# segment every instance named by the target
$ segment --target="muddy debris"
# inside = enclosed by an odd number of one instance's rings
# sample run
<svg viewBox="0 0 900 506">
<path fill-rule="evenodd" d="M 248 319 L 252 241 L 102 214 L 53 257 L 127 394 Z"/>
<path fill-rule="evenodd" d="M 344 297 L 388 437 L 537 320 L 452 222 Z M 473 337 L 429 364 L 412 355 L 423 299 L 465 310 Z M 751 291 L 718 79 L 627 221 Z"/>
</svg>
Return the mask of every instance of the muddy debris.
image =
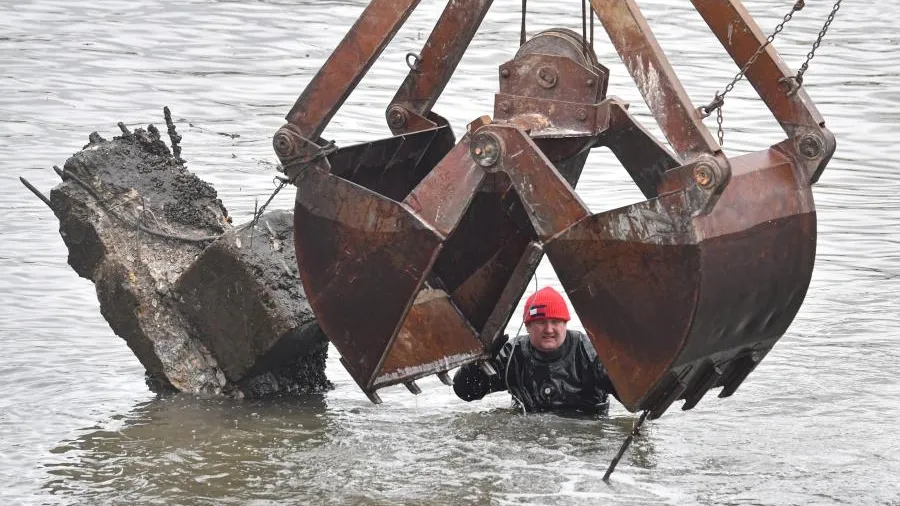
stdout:
<svg viewBox="0 0 900 506">
<path fill-rule="evenodd" d="M 146 369 L 147 382 L 153 390 L 239 397 L 251 397 L 320 392 L 333 388 L 324 373 L 329 341 L 318 326 L 297 276 L 291 212 L 281 211 L 266 212 L 248 224 L 234 226 L 214 188 L 187 170 L 182 156 L 179 136 L 167 108 L 164 112 L 172 151 L 153 125 L 132 132 L 120 122 L 121 135 L 108 140 L 93 132 L 86 146 L 67 160 L 63 168 L 54 167 L 62 179 L 46 200 L 59 220 L 61 235 L 68 249 L 68 262 L 78 275 L 94 282 L 102 313 L 114 332 L 124 340 Z M 23 180 L 34 193 L 41 194 Z"/>
</svg>

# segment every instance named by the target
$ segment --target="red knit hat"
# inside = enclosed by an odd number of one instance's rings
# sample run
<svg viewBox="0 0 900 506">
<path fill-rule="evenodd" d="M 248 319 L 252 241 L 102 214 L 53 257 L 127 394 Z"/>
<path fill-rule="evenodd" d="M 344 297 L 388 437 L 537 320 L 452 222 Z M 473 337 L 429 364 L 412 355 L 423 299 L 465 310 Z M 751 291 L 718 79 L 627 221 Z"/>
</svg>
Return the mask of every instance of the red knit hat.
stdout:
<svg viewBox="0 0 900 506">
<path fill-rule="evenodd" d="M 526 324 L 536 320 L 551 319 L 558 319 L 568 322 L 570 317 L 567 305 L 561 294 L 549 286 L 541 289 L 530 296 L 525 303 L 523 319 Z"/>
</svg>

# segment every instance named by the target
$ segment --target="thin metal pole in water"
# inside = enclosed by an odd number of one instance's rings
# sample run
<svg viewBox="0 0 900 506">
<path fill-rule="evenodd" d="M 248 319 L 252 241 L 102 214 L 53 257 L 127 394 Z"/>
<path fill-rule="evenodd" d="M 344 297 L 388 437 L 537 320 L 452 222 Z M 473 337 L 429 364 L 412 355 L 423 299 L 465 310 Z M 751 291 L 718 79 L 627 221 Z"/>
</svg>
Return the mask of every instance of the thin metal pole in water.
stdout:
<svg viewBox="0 0 900 506">
<path fill-rule="evenodd" d="M 258 221 L 258 214 L 257 216 L 258 208 L 258 198 L 256 198 L 254 206 L 254 220 L 253 220 L 250 232 L 250 247 L 252 250 L 253 244 L 253 238 L 254 240 L 256 222 Z"/>
<path fill-rule="evenodd" d="M 641 426 L 649 413 L 649 411 L 644 411 L 619 450 L 617 454 L 611 462 L 603 478 L 603 481 L 608 481 L 610 476 L 621 458 L 630 445 L 634 438 L 639 432 Z"/>
</svg>

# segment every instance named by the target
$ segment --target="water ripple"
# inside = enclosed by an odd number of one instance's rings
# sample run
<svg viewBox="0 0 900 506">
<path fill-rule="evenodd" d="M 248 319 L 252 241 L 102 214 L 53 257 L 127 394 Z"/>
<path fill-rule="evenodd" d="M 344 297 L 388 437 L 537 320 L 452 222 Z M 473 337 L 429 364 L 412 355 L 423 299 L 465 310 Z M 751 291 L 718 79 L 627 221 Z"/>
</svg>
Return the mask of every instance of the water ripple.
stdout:
<svg viewBox="0 0 900 506">
<path fill-rule="evenodd" d="M 818 258 L 805 304 L 786 335 L 732 399 L 707 398 L 689 413 L 672 412 L 648 427 L 623 460 L 609 486 L 599 479 L 635 418 L 618 406 L 601 422 L 516 414 L 503 394 L 476 404 L 465 404 L 435 380 L 422 381 L 424 396 L 412 397 L 402 389 L 384 390 L 385 405 L 371 406 L 331 353 L 327 372 L 338 388 L 327 396 L 267 402 L 229 402 L 182 397 L 157 399 L 145 389 L 141 365 L 100 316 L 93 286 L 70 270 L 54 216 L 15 180 L 20 175 L 46 191 L 59 182 L 51 169 L 86 144 L 90 131 L 114 137 L 118 120 L 132 128 L 162 122 L 162 106 L 172 108 L 190 170 L 214 185 L 233 216 L 242 221 L 271 191 L 275 162 L 270 140 L 291 104 L 364 7 L 364 1 L 95 1 L 88 7 L 58 0 L 5 4 L 0 21 L 0 189 L 0 357 L 0 456 L 1 493 L 12 504 L 280 504 L 285 502 L 359 504 L 899 504 L 895 476 L 900 476 L 898 403 L 900 236 L 900 179 L 894 173 L 900 150 L 893 136 L 900 124 L 900 84 L 895 23 L 900 7 L 886 0 L 845 4 L 806 74 L 805 87 L 836 137 L 839 149 L 814 190 L 818 213 Z M 458 137 L 467 122 L 492 110 L 498 64 L 514 55 L 519 37 L 519 2 L 497 2 L 434 110 L 449 118 Z M 403 54 L 420 49 L 444 3 L 423 2 L 325 131 L 325 137 L 346 144 L 387 136 L 382 112 L 406 74 Z M 649 0 L 640 2 L 694 104 L 707 103 L 738 71 L 698 17 L 680 2 Z M 724 110 L 726 151 L 733 155 L 763 149 L 784 135 L 746 82 L 729 94 Z M 610 152 L 592 152 L 578 190 L 594 212 L 642 200 Z M 774 42 L 791 68 L 801 65 L 832 3 L 810 1 Z M 660 131 L 599 25 L 595 50 L 611 72 L 609 92 L 631 103 L 631 112 L 659 137 Z M 528 33 L 560 25 L 580 31 L 580 5 L 529 1 Z M 768 33 L 793 2 L 759 0 L 746 5 Z M 546 261 L 537 271 L 541 284 L 559 284 Z M 280 195 L 272 207 L 291 208 L 292 195 Z"/>
</svg>

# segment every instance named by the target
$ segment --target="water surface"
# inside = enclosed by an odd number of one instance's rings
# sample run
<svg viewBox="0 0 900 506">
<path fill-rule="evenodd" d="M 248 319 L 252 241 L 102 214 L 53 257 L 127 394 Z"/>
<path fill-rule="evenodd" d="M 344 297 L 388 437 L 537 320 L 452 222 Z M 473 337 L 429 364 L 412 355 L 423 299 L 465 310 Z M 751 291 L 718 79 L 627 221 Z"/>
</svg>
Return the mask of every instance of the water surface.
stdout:
<svg viewBox="0 0 900 506">
<path fill-rule="evenodd" d="M 92 284 L 70 270 L 54 215 L 17 182 L 20 175 L 46 191 L 58 182 L 51 169 L 83 146 L 92 130 L 112 138 L 119 120 L 133 128 L 162 122 L 162 106 L 169 105 L 176 119 L 189 169 L 214 185 L 236 221 L 244 221 L 272 190 L 275 158 L 270 141 L 294 100 L 364 7 L 362 1 L 96 1 L 89 4 L 41 0 L 0 6 L 0 372 L 0 496 L 5 504 L 770 504 L 900 504 L 900 444 L 895 432 L 900 423 L 898 280 L 900 273 L 900 180 L 894 170 L 900 155 L 895 133 L 900 125 L 900 64 L 896 26 L 900 5 L 884 0 L 845 3 L 806 75 L 806 86 L 838 140 L 838 150 L 814 191 L 819 213 L 818 258 L 808 297 L 790 330 L 732 399 L 709 396 L 690 412 L 672 411 L 646 428 L 607 485 L 599 480 L 635 417 L 617 405 L 606 420 L 594 421 L 514 413 L 504 393 L 467 405 L 434 379 L 422 381 L 423 395 L 414 397 L 401 387 L 383 390 L 384 405 L 372 406 L 341 367 L 333 350 L 327 370 L 337 389 L 309 398 L 238 402 L 187 397 L 157 398 L 144 387 L 142 367 L 101 317 Z M 341 145 L 388 136 L 382 112 L 405 76 L 404 54 L 420 49 L 444 3 L 425 0 L 324 133 Z M 517 46 L 520 2 L 497 1 L 435 110 L 449 119 L 458 136 L 467 122 L 492 110 L 497 65 L 513 56 Z M 707 103 L 737 71 L 686 2 L 653 0 L 641 3 L 695 104 Z M 781 139 L 781 131 L 744 82 L 729 95 L 725 108 L 726 149 L 730 155 L 760 149 Z M 637 201 L 642 197 L 609 153 L 592 154 L 578 190 L 595 213 Z M 799 67 L 831 7 L 830 2 L 809 2 L 775 42 L 791 67 Z M 628 101 L 639 118 L 656 131 L 636 89 L 598 26 L 596 50 L 611 72 L 610 93 Z M 530 0 L 528 33 L 558 25 L 581 30 L 579 3 Z M 793 1 L 746 1 L 766 32 L 776 25 Z M 547 262 L 537 271 L 539 284 L 558 284 Z M 293 197 L 286 191 L 272 206 L 290 209 Z"/>
</svg>

